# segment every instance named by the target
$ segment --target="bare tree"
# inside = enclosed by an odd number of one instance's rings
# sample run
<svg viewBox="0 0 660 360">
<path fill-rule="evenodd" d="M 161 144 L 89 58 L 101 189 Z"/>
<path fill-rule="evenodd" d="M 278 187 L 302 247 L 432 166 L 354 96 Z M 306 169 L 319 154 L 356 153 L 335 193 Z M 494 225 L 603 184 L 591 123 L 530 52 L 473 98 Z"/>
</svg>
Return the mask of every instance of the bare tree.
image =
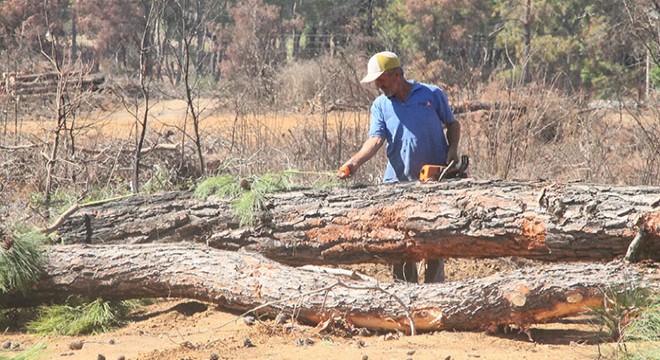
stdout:
<svg viewBox="0 0 660 360">
<path fill-rule="evenodd" d="M 185 121 L 183 127 L 183 134 L 181 150 L 181 156 L 184 157 L 185 147 L 183 144 L 186 138 L 190 137 L 187 133 L 187 125 L 188 115 L 190 115 L 192 121 L 193 131 L 192 141 L 194 142 L 199 164 L 199 169 L 202 176 L 206 171 L 202 143 L 200 135 L 200 116 L 203 110 L 199 106 L 199 79 L 198 75 L 201 68 L 201 64 L 203 55 L 204 41 L 207 23 L 206 12 L 202 4 L 198 2 L 195 11 L 188 11 L 189 4 L 187 0 L 176 0 L 174 3 L 176 13 L 179 14 L 179 29 L 181 36 L 182 46 L 181 57 L 177 57 L 183 80 L 187 109 Z M 195 56 L 195 63 L 191 68 L 191 57 Z M 192 48 L 196 39 L 196 51 Z"/>
<path fill-rule="evenodd" d="M 146 0 L 141 2 L 145 20 L 140 37 L 139 62 L 140 63 L 138 85 L 140 98 L 135 98 L 131 101 L 127 100 L 128 95 L 117 92 L 125 108 L 135 118 L 135 131 L 134 135 L 135 147 L 133 157 L 133 163 L 131 189 L 132 193 L 138 193 L 140 188 L 140 169 L 145 141 L 148 128 L 151 105 L 150 102 L 152 89 L 151 88 L 152 66 L 153 38 L 154 25 L 162 13 L 163 7 L 163 1 L 148 1 Z"/>
<path fill-rule="evenodd" d="M 628 16 L 630 32 L 646 50 L 646 75 L 644 100 L 653 102 L 651 85 L 649 74 L 651 66 L 660 68 L 660 1 L 656 0 L 633 1 L 627 0 L 622 0 L 625 11 Z M 626 107 L 626 111 L 630 114 L 638 126 L 645 141 L 649 147 L 649 151 L 644 168 L 644 182 L 653 183 L 658 180 L 657 169 L 660 165 L 660 125 L 657 120 L 660 115 L 656 106 L 649 106 L 650 115 L 645 116 L 639 110 Z"/>
<path fill-rule="evenodd" d="M 57 32 L 51 32 L 48 1 L 43 2 L 43 11 L 46 28 L 45 39 L 40 36 L 38 37 L 41 54 L 47 58 L 54 70 L 52 76 L 56 77 L 55 86 L 54 117 L 56 121 L 52 136 L 50 147 L 50 153 L 47 157 L 46 170 L 47 170 L 46 185 L 44 196 L 44 206 L 48 217 L 50 213 L 51 200 L 60 147 L 63 140 L 67 144 L 71 154 L 75 154 L 75 136 L 73 120 L 68 121 L 69 117 L 73 115 L 83 96 L 81 83 L 83 76 L 90 69 L 85 69 L 81 62 L 73 62 L 75 42 L 67 44 L 58 37 Z M 76 82 L 81 90 L 78 94 L 70 94 L 70 85 Z M 60 51 L 64 47 L 68 47 L 68 50 Z"/>
</svg>

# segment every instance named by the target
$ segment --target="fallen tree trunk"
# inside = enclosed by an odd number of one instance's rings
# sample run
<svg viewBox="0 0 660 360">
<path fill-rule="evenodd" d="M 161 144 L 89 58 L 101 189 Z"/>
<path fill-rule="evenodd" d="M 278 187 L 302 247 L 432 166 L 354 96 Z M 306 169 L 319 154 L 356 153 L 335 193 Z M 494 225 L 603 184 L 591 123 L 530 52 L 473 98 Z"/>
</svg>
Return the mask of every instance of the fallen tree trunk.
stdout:
<svg viewBox="0 0 660 360">
<path fill-rule="evenodd" d="M 610 260 L 625 254 L 631 242 L 640 231 L 644 235 L 636 257 L 660 260 L 660 187 L 622 187 L 506 181 L 479 181 L 467 179 L 431 184 L 409 183 L 358 188 L 344 188 L 331 192 L 301 190 L 273 194 L 267 202 L 265 211 L 257 214 L 256 226 L 240 228 L 230 199 L 198 200 L 189 192 L 174 192 L 150 196 L 133 196 L 80 207 L 59 225 L 59 240 L 65 243 L 133 243 L 197 241 L 218 249 L 255 251 L 280 262 L 293 265 L 412 261 L 424 258 L 453 257 L 471 257 L 478 258 L 515 256 L 554 261 Z"/>
<path fill-rule="evenodd" d="M 584 311 L 586 306 L 601 306 L 604 289 L 658 286 L 658 269 L 629 265 L 622 262 L 605 264 L 590 264 L 584 263 L 556 265 L 550 267 L 521 269 L 510 273 L 462 282 L 422 285 L 403 283 L 388 284 L 346 279 L 285 266 L 256 254 L 216 250 L 200 244 L 180 244 L 51 246 L 46 256 L 45 273 L 27 295 L 0 295 L 0 302 L 6 306 L 24 306 L 79 295 L 110 300 L 162 297 L 188 298 L 211 302 L 233 310 L 245 311 L 258 308 L 257 314 L 273 317 L 280 313 L 296 316 L 299 321 L 311 324 L 336 321 L 357 327 L 411 331 L 411 320 L 416 330 L 493 330 L 499 326 L 512 324 L 525 329 L 530 325 L 577 314 Z"/>
</svg>

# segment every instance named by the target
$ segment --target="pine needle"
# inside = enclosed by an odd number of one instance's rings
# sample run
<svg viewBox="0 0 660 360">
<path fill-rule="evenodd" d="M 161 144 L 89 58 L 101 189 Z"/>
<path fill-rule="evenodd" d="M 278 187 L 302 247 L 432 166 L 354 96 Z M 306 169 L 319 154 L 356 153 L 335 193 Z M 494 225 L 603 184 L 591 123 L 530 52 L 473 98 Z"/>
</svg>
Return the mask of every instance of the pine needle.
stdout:
<svg viewBox="0 0 660 360">
<path fill-rule="evenodd" d="M 619 341 L 646 339 L 651 341 L 660 340 L 660 303 L 657 295 L 652 294 L 648 289 L 637 287 L 632 287 L 620 291 L 614 290 L 607 290 L 603 291 L 604 299 L 604 306 L 596 308 L 590 308 L 590 313 L 598 319 L 598 323 L 601 324 L 608 333 L 612 340 Z"/>
<path fill-rule="evenodd" d="M 31 286 L 38 281 L 42 271 L 43 257 L 40 247 L 45 241 L 45 237 L 41 234 L 37 232 L 26 232 L 26 233 L 5 237 L 0 248 L 0 293 L 7 293 L 17 290 L 26 293 Z"/>
<path fill-rule="evenodd" d="M 256 221 L 256 214 L 265 209 L 265 205 L 270 194 L 279 190 L 292 188 L 293 184 L 286 173 L 267 173 L 261 176 L 253 176 L 240 180 L 232 176 L 218 176 L 205 179 L 195 190 L 195 195 L 200 198 L 206 199 L 210 196 L 215 196 L 233 199 L 234 210 L 241 226 L 253 226 Z"/>
<path fill-rule="evenodd" d="M 205 199 L 211 196 L 228 197 L 232 198 L 240 194 L 242 191 L 240 184 L 234 176 L 224 175 L 220 176 L 210 177 L 206 179 L 198 185 L 195 191 L 195 195 L 199 198 Z"/>
<path fill-rule="evenodd" d="M 106 332 L 124 323 L 123 318 L 136 306 L 134 302 L 129 301 L 117 302 L 111 302 L 98 299 L 89 303 L 76 303 L 82 301 L 78 299 L 70 299 L 69 302 L 75 304 L 57 305 L 39 308 L 39 315 L 37 319 L 27 324 L 28 331 L 41 334 L 54 334 L 74 336 L 79 335 L 93 334 Z"/>
<path fill-rule="evenodd" d="M 633 318 L 626 332 L 624 333 L 626 340 L 630 340 L 656 342 L 660 340 L 660 296 L 656 295 L 651 298 L 650 304 L 643 308 L 635 318 Z"/>
</svg>

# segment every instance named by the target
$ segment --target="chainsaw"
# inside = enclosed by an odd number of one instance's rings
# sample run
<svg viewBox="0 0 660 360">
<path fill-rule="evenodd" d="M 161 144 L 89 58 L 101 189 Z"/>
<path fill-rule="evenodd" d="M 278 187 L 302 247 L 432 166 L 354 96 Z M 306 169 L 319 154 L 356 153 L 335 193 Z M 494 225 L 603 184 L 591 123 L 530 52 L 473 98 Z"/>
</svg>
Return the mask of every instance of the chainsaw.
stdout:
<svg viewBox="0 0 660 360">
<path fill-rule="evenodd" d="M 459 178 L 467 178 L 467 170 L 469 163 L 469 159 L 467 155 L 461 156 L 461 161 L 460 166 L 456 167 L 453 160 L 447 165 L 423 165 L 420 174 L 420 181 L 424 183 L 431 181 L 441 181 L 442 179 Z"/>
</svg>

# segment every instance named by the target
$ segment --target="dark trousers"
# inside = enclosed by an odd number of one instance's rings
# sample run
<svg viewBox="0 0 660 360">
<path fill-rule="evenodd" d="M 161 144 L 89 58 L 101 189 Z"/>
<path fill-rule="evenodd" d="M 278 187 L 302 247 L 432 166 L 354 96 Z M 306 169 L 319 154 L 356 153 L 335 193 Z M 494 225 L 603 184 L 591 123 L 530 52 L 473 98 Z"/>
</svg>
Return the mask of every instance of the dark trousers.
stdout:
<svg viewBox="0 0 660 360">
<path fill-rule="evenodd" d="M 426 265 L 424 283 L 439 283 L 444 282 L 444 259 L 426 259 Z M 416 283 L 418 282 L 418 276 L 416 262 L 407 262 L 400 264 L 395 264 L 392 266 L 393 276 L 395 280 L 399 280 Z"/>
</svg>

